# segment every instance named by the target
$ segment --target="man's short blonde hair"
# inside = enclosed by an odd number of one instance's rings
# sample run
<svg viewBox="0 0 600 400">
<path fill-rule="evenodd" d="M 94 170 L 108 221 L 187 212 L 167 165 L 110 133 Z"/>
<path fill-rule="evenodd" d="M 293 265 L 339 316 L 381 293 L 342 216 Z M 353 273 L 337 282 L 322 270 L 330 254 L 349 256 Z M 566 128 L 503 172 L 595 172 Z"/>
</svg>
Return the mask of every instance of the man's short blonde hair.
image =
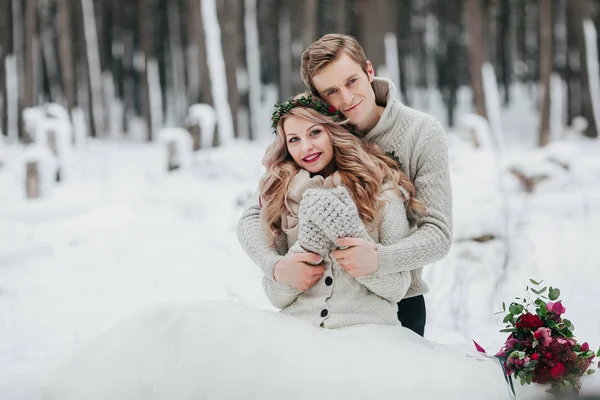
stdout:
<svg viewBox="0 0 600 400">
<path fill-rule="evenodd" d="M 338 58 L 343 52 L 349 56 L 352 60 L 359 64 L 363 71 L 367 74 L 367 60 L 363 48 L 353 36 L 341 34 L 326 34 L 318 40 L 314 42 L 303 52 L 301 60 L 301 76 L 304 83 L 309 90 L 315 95 L 320 96 L 313 84 L 313 76 L 320 70 Z"/>
</svg>

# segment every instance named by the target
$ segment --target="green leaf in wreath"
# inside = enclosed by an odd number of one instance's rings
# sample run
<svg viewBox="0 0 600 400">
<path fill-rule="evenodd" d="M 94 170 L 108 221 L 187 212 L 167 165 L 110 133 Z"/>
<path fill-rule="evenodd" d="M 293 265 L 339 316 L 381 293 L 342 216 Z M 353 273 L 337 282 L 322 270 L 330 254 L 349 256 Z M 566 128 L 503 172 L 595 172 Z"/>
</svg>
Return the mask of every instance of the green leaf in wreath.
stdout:
<svg viewBox="0 0 600 400">
<path fill-rule="evenodd" d="M 554 288 L 550 287 L 549 293 L 548 295 L 551 301 L 555 301 L 560 295 L 560 291 L 558 288 Z"/>
<path fill-rule="evenodd" d="M 591 375 L 595 373 L 595 370 L 593 369 L 588 369 L 586 373 L 588 374 L 586 375 Z"/>
<path fill-rule="evenodd" d="M 507 314 L 503 320 L 504 323 L 508 323 L 512 321 L 514 316 L 512 316 L 514 315 L 510 313 L 508 314 Z"/>
<path fill-rule="evenodd" d="M 540 284 L 540 282 L 538 282 L 532 279 L 529 279 L 532 284 L 539 286 Z"/>
</svg>

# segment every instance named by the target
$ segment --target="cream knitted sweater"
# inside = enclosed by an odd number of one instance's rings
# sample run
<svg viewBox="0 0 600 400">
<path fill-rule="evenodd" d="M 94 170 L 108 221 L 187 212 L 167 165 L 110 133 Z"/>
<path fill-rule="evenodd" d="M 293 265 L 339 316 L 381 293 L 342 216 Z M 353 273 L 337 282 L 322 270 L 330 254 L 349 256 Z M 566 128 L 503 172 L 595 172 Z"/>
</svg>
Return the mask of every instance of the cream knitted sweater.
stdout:
<svg viewBox="0 0 600 400">
<path fill-rule="evenodd" d="M 412 277 L 411 286 L 405 297 L 411 297 L 424 293 L 428 290 L 421 278 L 422 267 L 443 258 L 450 249 L 452 233 L 452 200 L 445 132 L 437 119 L 429 115 L 406 106 L 394 98 L 396 89 L 390 80 L 375 78 L 375 92 L 378 104 L 386 106 L 381 118 L 375 127 L 363 137 L 366 141 L 375 143 L 385 152 L 393 151 L 400 162 L 402 170 L 411 180 L 415 186 L 417 198 L 427 206 L 427 213 L 417 221 L 415 228 L 410 235 L 393 244 L 378 244 L 379 273 L 386 274 L 410 270 Z M 252 260 L 260 267 L 269 279 L 273 279 L 273 266 L 284 257 L 270 246 L 268 238 L 262 227 L 258 197 L 256 193 L 249 201 L 240 219 L 238 226 L 238 238 L 242 247 Z M 404 213 L 404 207 L 397 212 Z"/>
<path fill-rule="evenodd" d="M 384 244 L 392 244 L 409 234 L 410 228 L 406 214 L 399 211 L 404 209 L 404 202 L 390 186 L 385 187 L 380 197 L 386 202 L 379 225 L 371 224 L 368 230 L 362 222 L 355 204 L 336 173 L 325 179 L 319 176 L 311 177 L 307 171 L 301 170 L 291 183 L 286 199 L 288 214 L 282 217 L 285 235 L 280 235 L 279 250 L 283 255 L 290 246 L 290 252 L 312 252 L 322 256 L 325 271 L 320 280 L 304 292 L 264 276 L 263 285 L 269 301 L 284 314 L 300 318 L 316 326 L 335 328 L 359 324 L 399 324 L 396 304 L 405 296 L 410 284 L 411 274 L 407 271 L 388 274 L 373 273 L 367 276 L 355 278 L 346 272 L 332 256 L 337 237 L 359 237 Z"/>
</svg>

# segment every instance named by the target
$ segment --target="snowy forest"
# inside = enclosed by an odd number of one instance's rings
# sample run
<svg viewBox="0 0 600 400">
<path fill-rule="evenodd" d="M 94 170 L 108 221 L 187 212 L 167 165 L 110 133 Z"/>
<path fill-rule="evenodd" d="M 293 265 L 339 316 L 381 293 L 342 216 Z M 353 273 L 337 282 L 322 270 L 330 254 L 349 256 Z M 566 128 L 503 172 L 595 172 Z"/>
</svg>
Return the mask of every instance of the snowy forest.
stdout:
<svg viewBox="0 0 600 400">
<path fill-rule="evenodd" d="M 584 135 L 595 138 L 597 131 L 590 88 L 598 83 L 597 70 L 591 70 L 589 57 L 600 53 L 586 45 L 591 27 L 600 25 L 598 0 L 467 0 L 311 0 L 298 2 L 267 0 L 229 0 L 207 1 L 168 0 L 107 1 L 93 0 L 4 0 L 0 6 L 0 80 L 2 132 L 12 140 L 29 141 L 22 110 L 51 102 L 63 106 L 76 120 L 82 113 L 86 132 L 93 137 L 104 137 L 108 132 L 129 134 L 141 122 L 145 137 L 151 141 L 162 127 L 176 126 L 190 129 L 189 106 L 200 103 L 211 105 L 217 112 L 220 127 L 214 137 L 203 139 L 208 147 L 228 141 L 230 137 L 259 137 L 265 128 L 259 104 L 286 99 L 303 89 L 299 71 L 299 58 L 304 48 L 326 32 L 343 32 L 356 36 L 379 75 L 391 78 L 401 88 L 402 98 L 407 105 L 415 104 L 415 91 L 425 88 L 441 92 L 446 111 L 445 122 L 452 127 L 456 121 L 457 90 L 465 86 L 472 87 L 476 114 L 487 117 L 482 67 L 489 62 L 499 84 L 502 105 L 511 104 L 510 85 L 516 82 L 542 86 L 539 144 L 547 144 L 550 136 L 550 96 L 552 85 L 564 86 L 566 102 L 564 122 L 569 126 L 575 116 L 583 116 L 588 122 Z"/>
<path fill-rule="evenodd" d="M 423 268 L 423 278 L 428 284 L 425 338 L 440 343 L 473 346 L 473 339 L 492 355 L 504 344 L 502 305 L 523 294 L 531 278 L 558 289 L 578 340 L 595 349 L 600 345 L 600 303 L 595 299 L 600 272 L 600 43 L 600 0 L 0 0 L 0 399 L 44 400 L 69 397 L 44 397 L 37 380 L 54 360 L 89 344 L 90 340 L 150 306 L 232 301 L 260 311 L 277 311 L 265 296 L 262 284 L 263 273 L 242 250 L 237 237 L 238 222 L 264 171 L 261 159 L 272 140 L 271 117 L 275 104 L 305 90 L 300 75 L 300 55 L 309 44 L 328 32 L 355 35 L 379 76 L 390 79 L 398 88 L 397 98 L 404 104 L 438 118 L 446 133 L 453 206 L 452 245 L 447 257 Z M 245 315 L 229 316 L 241 322 L 238 331 L 214 335 L 210 356 L 218 358 L 253 322 Z M 290 337 L 314 350 L 326 347 L 289 328 Z M 321 363 L 342 376 L 349 366 L 342 358 Z M 583 384 L 582 393 L 600 393 L 599 373 Z M 271 376 L 263 359 L 251 368 L 256 379 Z M 139 323 L 165 322 L 166 328 L 144 338 L 146 345 L 174 325 L 158 319 Z M 389 381 L 396 381 L 394 360 L 384 365 Z M 276 330 L 265 316 L 263 337 L 271 337 Z M 131 375 L 137 370 L 125 362 L 117 370 Z M 220 382 L 217 372 L 204 376 L 207 382 Z M 331 384 L 323 392 L 324 398 L 335 398 Z M 370 336 L 357 334 L 361 346 L 368 343 Z M 239 341 L 251 349 L 252 334 Z M 76 364 L 63 383 L 80 370 Z M 236 382 L 222 387 L 244 390 Z M 101 374 L 87 381 L 94 387 Z"/>
</svg>

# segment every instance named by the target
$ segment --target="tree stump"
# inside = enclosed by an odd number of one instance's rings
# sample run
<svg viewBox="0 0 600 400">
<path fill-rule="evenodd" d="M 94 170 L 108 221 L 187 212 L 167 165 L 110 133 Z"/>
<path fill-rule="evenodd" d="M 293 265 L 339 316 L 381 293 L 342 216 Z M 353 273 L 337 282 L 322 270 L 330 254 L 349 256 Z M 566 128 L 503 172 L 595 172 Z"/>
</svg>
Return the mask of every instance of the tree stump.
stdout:
<svg viewBox="0 0 600 400">
<path fill-rule="evenodd" d="M 172 140 L 168 142 L 167 141 L 168 163 L 168 171 L 170 172 L 174 170 L 176 170 L 180 168 L 180 164 L 178 158 L 176 142 Z"/>
<path fill-rule="evenodd" d="M 26 188 L 26 197 L 29 199 L 40 198 L 40 174 L 37 162 L 31 161 L 26 164 L 26 180 L 25 184 Z"/>
<path fill-rule="evenodd" d="M 193 146 L 193 151 L 197 151 L 200 150 L 201 146 L 201 130 L 200 125 L 195 123 L 188 126 L 188 130 L 192 138 Z"/>
<path fill-rule="evenodd" d="M 48 130 L 47 134 L 47 138 L 48 146 L 51 151 L 58 160 L 58 155 L 57 136 L 56 131 L 52 130 Z M 61 169 L 59 165 L 56 170 L 56 174 L 55 179 L 56 183 L 61 181 Z"/>
</svg>

